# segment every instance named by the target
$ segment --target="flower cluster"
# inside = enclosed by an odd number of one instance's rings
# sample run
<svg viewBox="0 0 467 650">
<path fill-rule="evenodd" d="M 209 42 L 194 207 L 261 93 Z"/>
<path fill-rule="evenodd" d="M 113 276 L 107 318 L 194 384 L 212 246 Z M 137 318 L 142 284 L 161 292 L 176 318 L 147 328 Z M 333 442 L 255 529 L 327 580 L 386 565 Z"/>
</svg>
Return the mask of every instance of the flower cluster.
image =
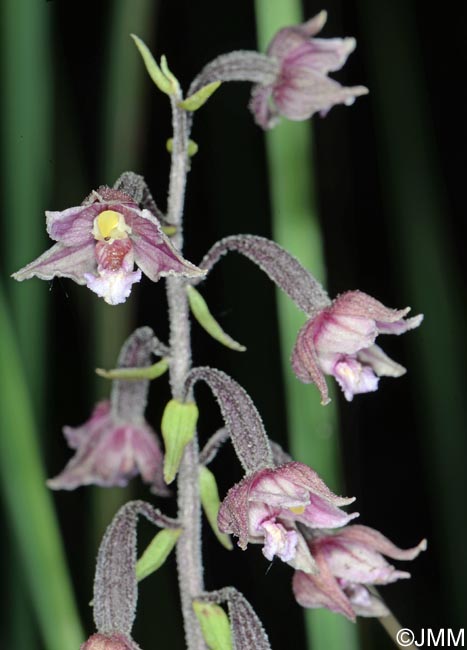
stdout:
<svg viewBox="0 0 467 650">
<path fill-rule="evenodd" d="M 188 636 L 199 636 L 198 624 L 193 625 L 193 604 L 196 598 L 209 598 L 202 586 L 201 552 L 197 519 L 201 500 L 216 533 L 234 534 L 243 551 L 249 543 L 261 544 L 264 556 L 271 562 L 276 556 L 294 568 L 293 589 L 297 602 L 308 608 L 323 607 L 355 620 L 356 616 L 385 616 L 388 611 L 372 586 L 390 583 L 410 575 L 393 567 L 384 557 L 411 561 L 426 548 L 426 541 L 403 551 L 374 529 L 350 523 L 360 515 L 342 510 L 356 499 L 335 495 L 313 469 L 273 449 L 255 405 L 245 390 L 224 372 L 204 366 L 191 369 L 188 314 L 189 281 L 195 285 L 227 251 L 236 250 L 255 262 L 304 312 L 308 320 L 298 334 L 292 356 L 292 369 L 301 381 L 317 385 L 323 405 L 330 401 L 325 375 L 334 376 L 349 402 L 357 394 L 376 391 L 380 376 L 400 377 L 406 370 L 390 359 L 376 343 L 379 334 L 400 334 L 420 326 L 422 315 L 406 318 L 409 309 L 391 309 L 361 291 L 350 291 L 331 300 L 323 287 L 290 253 L 265 238 L 241 234 L 220 240 L 208 251 L 199 268 L 184 258 L 169 236 L 182 226 L 183 196 L 189 149 L 190 114 L 201 107 L 222 81 L 245 80 L 254 82 L 250 108 L 262 129 L 272 128 L 280 115 L 292 120 L 305 120 L 315 113 L 325 114 L 336 104 L 350 105 L 368 90 L 363 86 L 343 87 L 327 75 L 342 68 L 356 44 L 353 38 L 316 39 L 327 19 L 324 11 L 305 23 L 279 30 L 265 54 L 239 51 L 218 57 L 204 68 L 192 84 L 192 94 L 184 99 L 178 82 L 163 57 L 160 68 L 140 39 L 134 38 L 155 84 L 171 97 L 174 130 L 168 229 L 142 178 L 127 171 L 112 188 L 102 186 L 78 206 L 46 213 L 47 233 L 56 243 L 37 259 L 15 273 L 15 279 L 67 277 L 88 288 L 111 305 L 123 303 L 144 274 L 153 282 L 170 275 L 187 279 L 169 282 L 170 349 L 158 342 L 150 328 L 138 328 L 124 343 L 113 379 L 111 398 L 97 404 L 88 420 L 80 427 L 63 427 L 65 438 L 75 453 L 62 472 L 48 482 L 49 488 L 70 490 L 82 485 L 123 486 L 138 473 L 155 494 L 167 495 L 160 441 L 145 416 L 151 369 L 170 368 L 173 397 L 161 428 L 166 446 L 165 477 L 169 483 L 181 466 L 178 487 L 179 519 L 171 519 L 143 501 L 128 502 L 116 515 L 99 548 L 94 594 L 94 615 L 97 631 L 81 646 L 82 650 L 140 650 L 131 637 L 137 602 L 136 526 L 138 514 L 174 532 L 169 546 L 163 534 L 158 557 L 147 564 L 158 568 L 181 536 L 180 558 L 186 550 L 201 593 L 196 594 L 180 573 L 183 612 Z M 219 404 L 227 431 L 246 476 L 229 490 L 221 505 L 214 478 L 209 477 L 209 501 L 198 487 L 199 464 L 207 464 L 227 434 L 215 435 L 207 445 L 208 452 L 198 457 L 195 427 L 198 410 L 193 402 L 194 384 L 201 380 L 207 383 Z M 228 601 L 234 638 L 262 650 L 269 650 L 269 642 L 249 603 L 231 587 L 211 594 L 212 602 Z M 232 343 L 213 318 L 200 295 L 196 309 L 189 303 L 200 324 L 217 340 Z M 178 445 L 173 456 L 168 441 L 173 430 Z M 165 358 L 151 367 L 151 355 L 157 352 Z"/>
<path fill-rule="evenodd" d="M 324 607 L 354 620 L 356 616 L 383 616 L 389 613 L 384 604 L 368 587 L 372 585 L 382 585 L 410 577 L 409 573 L 397 570 L 385 561 L 384 556 L 400 560 L 412 560 L 427 546 L 424 539 L 415 548 L 401 550 L 376 530 L 360 525 L 347 525 L 358 513 L 347 514 L 339 508 L 354 502 L 353 498 L 339 497 L 333 494 L 313 470 L 302 463 L 290 462 L 275 468 L 257 470 L 230 489 L 219 510 L 218 523 L 220 531 L 238 536 L 238 545 L 244 550 L 248 543 L 262 543 L 264 556 L 271 561 L 276 556 L 294 568 L 293 591 L 298 603 L 307 608 Z"/>
</svg>

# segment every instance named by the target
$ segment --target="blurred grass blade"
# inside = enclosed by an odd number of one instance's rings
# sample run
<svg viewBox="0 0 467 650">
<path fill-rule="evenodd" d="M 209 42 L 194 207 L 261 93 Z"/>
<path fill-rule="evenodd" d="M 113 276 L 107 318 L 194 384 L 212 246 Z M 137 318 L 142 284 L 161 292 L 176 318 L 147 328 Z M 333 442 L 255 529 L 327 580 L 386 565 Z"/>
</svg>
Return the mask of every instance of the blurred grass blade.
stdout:
<svg viewBox="0 0 467 650">
<path fill-rule="evenodd" d="M 1 211 L 5 216 L 2 235 L 2 257 L 7 275 L 33 260 L 45 247 L 45 211 L 50 174 L 49 162 L 52 150 L 50 100 L 51 95 L 49 18 L 50 10 L 44 3 L 28 3 L 23 0 L 4 0 L 0 6 L 2 101 L 1 127 L 2 151 L 1 155 L 2 191 Z M 44 405 L 44 359 L 47 349 L 44 304 L 47 288 L 45 283 L 18 283 L 11 281 L 8 287 L 25 375 L 33 402 L 36 419 L 42 420 Z M 19 564 L 19 553 L 12 551 L 5 583 L 11 607 L 15 610 L 13 616 L 5 617 L 5 630 L 10 648 L 30 647 L 28 640 L 33 642 L 34 628 L 31 622 L 31 603 L 24 588 L 24 570 Z"/>
<path fill-rule="evenodd" d="M 12 325 L 8 317 L 7 307 L 2 291 L 0 297 L 0 339 L 2 343 L 2 363 L 0 367 L 0 469 L 5 501 L 24 567 L 24 571 L 47 650 L 76 650 L 83 639 L 66 568 L 63 550 L 50 494 L 45 485 L 45 478 L 38 447 L 31 406 Z"/>
<path fill-rule="evenodd" d="M 151 43 L 158 3 L 153 0 L 115 0 L 110 7 L 106 65 L 104 69 L 102 128 L 101 164 L 102 182 L 111 186 L 122 172 L 138 169 L 145 137 L 144 128 L 145 123 L 143 90 L 146 73 L 139 54 L 129 34 L 134 32 L 147 43 Z M 95 301 L 94 365 L 104 368 L 114 368 L 121 345 L 134 327 L 133 311 L 135 304 L 134 298 L 117 307 L 106 305 L 102 300 Z M 93 490 L 95 533 L 96 548 L 100 538 L 117 509 L 131 496 L 131 487 L 124 489 Z M 96 398 L 101 398 L 109 389 L 99 378 L 96 382 Z"/>
<path fill-rule="evenodd" d="M 8 217 L 4 220 L 3 251 L 6 270 L 9 274 L 30 262 L 44 250 L 46 239 L 44 213 L 51 173 L 50 161 L 52 154 L 50 99 L 52 95 L 50 72 L 52 68 L 50 52 L 49 19 L 50 11 L 45 3 L 29 3 L 24 0 L 4 0 L 0 6 L 0 31 L 2 38 L 1 72 L 3 77 L 2 100 L 2 178 L 3 188 L 2 213 Z M 44 380 L 45 328 L 44 299 L 47 293 L 47 283 L 19 283 L 11 282 L 8 287 L 16 328 L 20 343 L 20 353 L 27 370 L 26 375 L 37 414 L 43 409 Z M 30 335 L 34 323 L 34 336 Z"/>
<path fill-rule="evenodd" d="M 465 494 L 467 490 L 465 460 L 467 456 L 466 425 L 466 404 L 463 390 L 465 375 L 461 352 L 465 341 L 463 312 L 459 302 L 465 291 L 457 279 L 443 222 L 448 211 L 441 188 L 442 183 L 436 161 L 425 87 L 417 33 L 417 21 L 413 3 L 399 2 L 387 6 L 367 0 L 360 0 L 361 13 L 367 31 L 371 94 L 375 107 L 375 122 L 379 139 L 385 202 L 390 210 L 391 240 L 396 242 L 395 258 L 399 260 L 400 284 L 406 287 L 406 302 L 426 314 L 423 326 L 412 344 L 417 352 L 418 368 L 412 368 L 419 375 L 414 379 L 419 393 L 413 404 L 423 428 L 423 448 L 426 452 L 432 497 L 437 509 L 436 531 L 439 545 L 445 596 L 451 612 L 457 614 L 458 625 L 463 622 L 467 600 L 467 564 L 458 560 L 465 556 L 464 543 L 467 533 L 467 519 L 458 516 L 458 500 L 455 495 Z"/>
<path fill-rule="evenodd" d="M 280 125 L 266 135 L 274 239 L 293 254 L 321 281 L 325 282 L 325 269 L 321 232 L 314 202 L 314 195 L 310 129 L 309 123 L 294 123 L 283 120 Z M 335 401 L 325 407 L 321 407 L 318 391 L 312 386 L 301 384 L 292 373 L 289 358 L 297 333 L 303 322 L 303 317 L 284 295 L 278 294 L 278 307 L 283 371 L 286 390 L 288 425 L 292 453 L 295 459 L 311 465 L 333 489 L 339 490 L 340 476 L 340 462 Z M 357 627 L 335 614 L 321 610 L 307 610 L 305 614 L 310 648 L 314 650 L 328 650 L 332 648 L 344 648 L 350 650 L 358 648 Z M 272 3 L 267 0 L 255 0 L 260 49 L 264 51 L 270 39 L 279 28 L 302 22 L 301 3 L 297 0 L 290 0 L 285 3 Z"/>
</svg>

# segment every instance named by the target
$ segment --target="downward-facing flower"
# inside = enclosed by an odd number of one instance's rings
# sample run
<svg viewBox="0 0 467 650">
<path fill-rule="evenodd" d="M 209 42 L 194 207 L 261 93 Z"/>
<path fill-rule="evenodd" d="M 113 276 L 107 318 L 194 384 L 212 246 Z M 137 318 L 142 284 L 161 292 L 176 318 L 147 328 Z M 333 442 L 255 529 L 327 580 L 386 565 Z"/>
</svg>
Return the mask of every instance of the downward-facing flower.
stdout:
<svg viewBox="0 0 467 650">
<path fill-rule="evenodd" d="M 79 427 L 73 428 L 65 425 L 63 432 L 70 448 L 77 451 L 60 474 L 47 482 L 49 488 L 72 490 L 79 486 L 92 484 L 104 487 L 125 486 L 131 478 L 140 474 L 143 481 L 165 492 L 162 474 L 162 454 L 156 434 L 144 419 L 139 418 L 135 420 L 121 418 L 112 406 L 110 401 L 103 401 L 96 405 L 89 420 Z"/>
<path fill-rule="evenodd" d="M 96 405 L 89 420 L 76 429 L 65 425 L 63 432 L 70 448 L 77 451 L 61 473 L 46 484 L 53 489 L 74 489 L 79 486 L 93 484 L 106 487 L 115 486 L 125 486 L 135 475 L 140 474 L 143 481 L 151 485 L 154 492 L 161 494 L 167 494 L 162 471 L 163 460 L 158 438 L 144 418 L 148 386 L 148 381 L 134 381 L 114 380 L 113 384 L 111 398 Z M 119 361 L 119 366 L 148 365 L 152 350 L 153 332 L 147 327 L 136 330 L 123 346 Z"/>
<path fill-rule="evenodd" d="M 352 503 L 355 499 L 335 496 L 312 469 L 300 462 L 290 462 L 276 468 L 265 468 L 246 476 L 242 481 L 231 488 L 221 505 L 218 517 L 218 524 L 220 531 L 238 536 L 238 545 L 244 550 L 248 543 L 264 543 L 263 553 L 267 559 L 272 560 L 275 555 L 296 568 L 301 564 L 304 571 L 315 571 L 314 563 L 306 549 L 303 537 L 296 528 L 297 522 L 314 529 L 341 527 L 357 516 L 357 513 L 346 514 L 338 507 Z"/>
<path fill-rule="evenodd" d="M 323 11 L 316 16 L 303 24 L 284 28 L 278 32 L 268 47 L 267 55 L 277 60 L 279 68 L 274 82 L 266 85 L 258 84 L 253 89 L 250 107 L 258 124 L 265 129 L 270 128 L 276 123 L 279 114 L 291 120 L 306 120 L 318 111 L 324 116 L 335 104 L 352 104 L 357 96 L 365 94 L 369 91 L 363 86 L 346 88 L 328 77 L 328 73 L 341 69 L 350 53 L 355 49 L 356 43 L 354 38 L 319 39 L 314 37 L 322 30 L 327 18 L 327 13 Z"/>
<path fill-rule="evenodd" d="M 374 342 L 379 334 L 401 334 L 419 326 L 423 318 L 422 314 L 405 320 L 404 318 L 411 308 L 399 310 L 387 308 L 375 299 L 359 291 L 350 291 L 341 295 L 307 322 L 299 332 L 292 356 L 292 365 L 295 373 L 300 380 L 306 383 L 315 383 L 320 390 L 323 404 L 329 403 L 328 390 L 324 375 L 333 375 L 340 385 L 347 400 L 351 401 L 355 394 L 375 391 L 378 386 L 378 377 L 383 376 L 399 377 L 406 372 L 405 368 L 391 360 Z"/>
<path fill-rule="evenodd" d="M 414 548 L 403 550 L 397 547 L 379 532 L 369 527 L 358 525 L 350 525 L 339 531 L 317 532 L 309 542 L 309 547 L 320 572 L 312 576 L 299 570 L 294 574 L 293 589 L 297 602 L 304 607 L 311 608 L 324 607 L 355 621 L 356 616 L 385 616 L 389 614 L 384 604 L 367 586 L 388 584 L 403 578 L 409 578 L 411 574 L 396 569 L 385 560 L 383 555 L 398 560 L 413 560 L 422 551 L 426 549 L 425 539 Z"/>
<path fill-rule="evenodd" d="M 122 634 L 116 633 L 118 634 L 105 635 L 98 633 L 91 636 L 85 643 L 81 645 L 81 650 L 140 650 L 139 646 L 131 639 Z"/>
<path fill-rule="evenodd" d="M 129 295 L 133 284 L 140 281 L 142 272 L 154 282 L 167 275 L 179 275 L 193 277 L 204 273 L 183 258 L 163 232 L 157 218 L 147 210 L 140 210 L 132 197 L 121 191 L 104 187 L 93 193 L 81 205 L 61 211 L 46 212 L 47 233 L 57 243 L 38 258 L 14 274 L 14 278 L 21 281 L 35 276 L 48 280 L 56 276 L 68 277 L 80 284 L 84 284 L 108 303 L 114 305 L 124 302 Z M 139 268 L 135 271 L 135 263 Z"/>
</svg>

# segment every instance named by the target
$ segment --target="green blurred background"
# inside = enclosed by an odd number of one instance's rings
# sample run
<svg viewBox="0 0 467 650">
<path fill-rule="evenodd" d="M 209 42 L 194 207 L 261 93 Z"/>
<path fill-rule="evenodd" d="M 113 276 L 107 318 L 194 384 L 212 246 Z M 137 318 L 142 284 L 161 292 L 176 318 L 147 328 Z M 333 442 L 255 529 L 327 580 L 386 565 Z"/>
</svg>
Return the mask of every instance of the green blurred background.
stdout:
<svg viewBox="0 0 467 650">
<path fill-rule="evenodd" d="M 331 407 L 320 408 L 317 390 L 297 383 L 287 361 L 301 317 L 250 263 L 234 255 L 218 266 L 203 291 L 215 315 L 230 334 L 249 347 L 243 355 L 223 349 L 194 327 L 195 363 L 211 364 L 232 374 L 252 394 L 271 436 L 318 470 L 332 488 L 356 496 L 361 522 L 379 529 L 404 548 L 428 536 L 430 549 L 410 567 L 413 578 L 383 589 L 387 602 L 405 627 L 434 629 L 465 626 L 467 571 L 464 548 L 467 535 L 465 355 L 464 250 L 464 97 L 466 8 L 449 0 L 441 8 L 413 0 L 371 1 L 252 0 L 228 4 L 205 0 L 117 0 L 102 3 L 29 0 L 1 0 L 1 164 L 0 445 L 2 497 L 0 648 L 72 650 L 93 630 L 90 606 L 94 560 L 102 533 L 119 505 L 129 497 L 149 497 L 137 479 L 127 490 L 80 489 L 70 493 L 47 493 L 44 478 L 58 473 L 70 455 L 60 431 L 64 424 L 77 425 L 87 418 L 95 400 L 108 394 L 108 385 L 94 376 L 93 368 L 112 366 L 123 341 L 136 325 L 149 324 L 161 338 L 167 337 L 164 287 L 144 280 L 124 306 L 109 307 L 69 281 L 14 283 L 8 276 L 45 249 L 44 211 L 77 205 L 89 191 L 131 169 L 145 176 L 160 206 L 165 207 L 169 161 L 164 145 L 170 134 L 169 104 L 146 77 L 129 32 L 140 34 L 158 55 L 163 54 L 185 88 L 204 64 L 223 51 L 263 48 L 276 29 L 327 8 L 329 15 L 324 37 L 355 35 L 359 46 L 337 78 L 347 85 L 366 84 L 372 93 L 348 109 L 338 107 L 310 123 L 282 124 L 265 138 L 248 113 L 249 85 L 225 84 L 196 116 L 193 137 L 200 146 L 190 174 L 186 208 L 186 255 L 195 263 L 219 237 L 240 231 L 275 237 L 325 282 L 332 294 L 358 287 L 394 307 L 409 305 L 426 316 L 421 329 L 400 339 L 384 341 L 385 350 L 410 369 L 404 379 L 381 381 L 381 390 L 347 403 L 337 394 Z M 335 615 L 319 612 L 303 617 L 290 592 L 291 569 L 278 563 L 269 568 L 258 547 L 226 554 L 206 528 L 205 547 L 207 588 L 233 584 L 243 591 L 262 618 L 274 649 L 390 649 L 391 643 L 376 621 L 365 620 L 353 627 Z M 184 648 L 174 566 L 172 562 L 142 584 L 135 636 L 143 648 Z M 213 464 L 223 494 L 241 474 L 232 452 L 226 448 Z M 207 390 L 199 389 L 202 440 L 221 423 Z M 149 419 L 157 426 L 169 392 L 163 378 L 152 387 Z M 152 532 L 141 525 L 142 545 Z M 173 502 L 158 504 L 174 515 Z"/>
</svg>

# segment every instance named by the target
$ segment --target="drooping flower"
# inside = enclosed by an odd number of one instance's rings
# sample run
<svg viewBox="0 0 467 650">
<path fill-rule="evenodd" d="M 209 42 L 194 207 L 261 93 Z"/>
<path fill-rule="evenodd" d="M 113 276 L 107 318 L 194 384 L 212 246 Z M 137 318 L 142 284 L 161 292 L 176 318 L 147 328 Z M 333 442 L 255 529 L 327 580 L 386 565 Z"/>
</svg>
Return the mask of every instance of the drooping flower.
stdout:
<svg viewBox="0 0 467 650">
<path fill-rule="evenodd" d="M 98 633 L 91 636 L 83 645 L 82 643 L 80 650 L 140 650 L 139 646 L 131 639 L 122 634 L 118 634 L 105 635 Z"/>
<path fill-rule="evenodd" d="M 92 484 L 104 487 L 125 486 L 131 478 L 139 474 L 144 482 L 155 486 L 166 492 L 162 476 L 162 454 L 156 434 L 145 421 L 126 421 L 119 418 L 109 400 L 97 403 L 89 420 L 79 427 L 73 428 L 65 425 L 63 432 L 70 448 L 77 451 L 60 474 L 46 483 L 50 488 L 71 490 L 80 486 Z"/>
<path fill-rule="evenodd" d="M 13 274 L 14 279 L 21 281 L 33 277 L 49 280 L 56 276 L 69 277 L 80 285 L 85 285 L 108 303 L 114 305 L 124 302 L 129 295 L 133 284 L 140 281 L 142 272 L 154 282 L 167 275 L 178 275 L 193 277 L 204 274 L 201 270 L 183 258 L 163 232 L 157 218 L 146 209 L 140 210 L 133 198 L 124 192 L 102 186 L 97 192 L 93 192 L 81 205 L 61 211 L 46 211 L 47 233 L 57 243 L 34 261 Z"/>
<path fill-rule="evenodd" d="M 307 550 L 304 539 L 297 529 L 296 524 L 300 523 L 313 529 L 341 527 L 357 516 L 357 513 L 345 514 L 339 507 L 353 502 L 354 498 L 339 497 L 332 493 L 315 471 L 300 462 L 290 462 L 275 468 L 265 468 L 246 476 L 243 480 L 231 488 L 221 505 L 218 517 L 218 526 L 221 531 L 237 536 L 240 548 L 245 549 L 248 543 L 263 543 L 263 553 L 267 559 L 272 560 L 275 555 L 296 568 L 302 565 L 302 570 L 310 572 L 315 570 L 315 565 Z"/>
<path fill-rule="evenodd" d="M 323 11 L 303 24 L 281 29 L 274 37 L 267 50 L 267 55 L 277 60 L 279 64 L 279 70 L 273 84 L 258 84 L 253 87 L 250 107 L 258 124 L 265 129 L 274 127 L 280 114 L 291 120 L 306 120 L 318 111 L 324 116 L 335 104 L 351 105 L 357 96 L 365 95 L 368 91 L 364 86 L 344 87 L 328 77 L 328 73 L 336 71 L 342 68 L 351 52 L 355 49 L 356 43 L 355 38 L 343 38 L 321 39 L 315 37 L 322 29 L 327 19 L 327 12 Z"/>
<path fill-rule="evenodd" d="M 97 403 L 89 420 L 79 427 L 73 428 L 65 425 L 63 432 L 70 448 L 77 451 L 60 474 L 47 482 L 49 488 L 72 490 L 79 486 L 93 484 L 105 487 L 116 486 L 125 486 L 129 480 L 139 473 L 144 481 L 152 486 L 154 493 L 167 494 L 162 472 L 163 458 L 157 436 L 144 417 L 149 381 L 136 381 L 113 380 L 111 399 Z M 136 330 L 125 343 L 119 356 L 119 367 L 150 365 L 153 341 L 153 333 L 150 328 L 144 327 Z"/>
<path fill-rule="evenodd" d="M 324 375 L 333 375 L 341 387 L 347 400 L 351 401 L 355 394 L 375 391 L 378 386 L 378 378 L 382 376 L 399 377 L 406 372 L 405 368 L 391 360 L 374 342 L 379 334 L 401 334 L 419 326 L 423 319 L 422 315 L 404 319 L 410 308 L 398 310 L 388 308 L 375 299 L 359 291 L 349 291 L 337 297 L 330 306 L 323 309 L 306 323 L 299 332 L 292 356 L 292 367 L 298 378 L 305 383 L 315 383 L 320 391 L 323 405 L 329 402 L 328 390 Z"/>
<path fill-rule="evenodd" d="M 397 570 L 384 559 L 383 555 L 398 560 L 414 560 L 426 547 L 426 540 L 422 540 L 416 547 L 404 550 L 397 547 L 379 532 L 369 527 L 358 525 L 350 525 L 338 531 L 316 532 L 308 544 L 320 572 L 313 575 L 298 571 L 293 576 L 293 590 L 297 602 L 304 607 L 309 608 L 323 607 L 344 615 L 351 620 L 355 620 L 356 616 L 387 616 L 389 612 L 384 604 L 367 586 L 388 584 L 411 576 L 407 572 Z"/>
</svg>

